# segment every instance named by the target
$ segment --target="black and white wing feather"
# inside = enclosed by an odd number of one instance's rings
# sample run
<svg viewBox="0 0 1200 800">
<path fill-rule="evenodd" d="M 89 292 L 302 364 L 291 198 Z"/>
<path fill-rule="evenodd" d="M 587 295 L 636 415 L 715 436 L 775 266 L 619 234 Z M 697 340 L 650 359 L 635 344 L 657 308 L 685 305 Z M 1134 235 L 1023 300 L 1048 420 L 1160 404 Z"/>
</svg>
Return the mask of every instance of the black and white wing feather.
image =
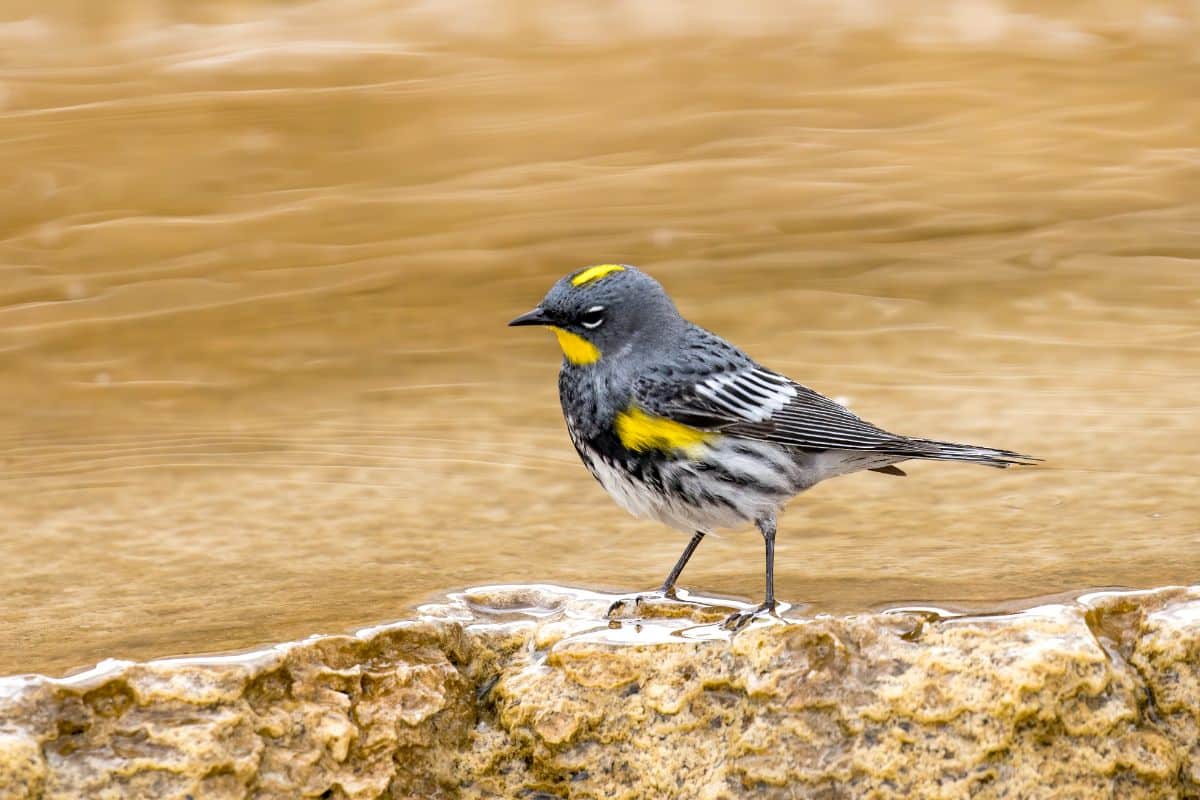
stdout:
<svg viewBox="0 0 1200 800">
<path fill-rule="evenodd" d="M 863 420 L 836 402 L 783 376 L 751 363 L 737 369 L 700 376 L 686 387 L 675 384 L 673 396 L 667 397 L 661 384 L 652 392 L 652 375 L 639 382 L 638 401 L 650 404 L 650 410 L 687 424 L 806 450 L 880 450 L 890 443 L 906 441 Z"/>
<path fill-rule="evenodd" d="M 729 344 L 705 331 L 702 339 L 688 343 L 686 361 L 664 369 L 647 371 L 635 383 L 635 400 L 647 410 L 688 425 L 808 451 L 843 450 L 876 452 L 906 458 L 969 461 L 999 467 L 1037 461 L 1012 451 L 901 436 L 886 431 L 866 421 L 832 399 L 757 364 Z"/>
</svg>

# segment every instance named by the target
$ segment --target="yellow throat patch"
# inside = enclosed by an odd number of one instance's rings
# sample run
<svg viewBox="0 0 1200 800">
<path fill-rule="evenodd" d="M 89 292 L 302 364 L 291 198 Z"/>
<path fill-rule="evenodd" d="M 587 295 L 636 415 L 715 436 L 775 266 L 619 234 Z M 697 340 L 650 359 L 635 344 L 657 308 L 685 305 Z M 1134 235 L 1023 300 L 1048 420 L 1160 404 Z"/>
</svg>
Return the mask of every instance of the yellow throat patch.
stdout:
<svg viewBox="0 0 1200 800">
<path fill-rule="evenodd" d="M 599 360 L 601 356 L 601 352 L 596 346 L 579 336 L 563 329 L 551 326 L 565 357 L 569 363 L 578 366 L 592 364 Z"/>
<path fill-rule="evenodd" d="M 586 268 L 572 278 L 571 282 L 573 286 L 579 287 L 599 279 L 614 272 L 624 271 L 626 267 L 616 264 L 603 264 Z"/>
<path fill-rule="evenodd" d="M 681 451 L 691 456 L 697 455 L 704 445 L 720 436 L 665 418 L 650 414 L 632 404 L 615 417 L 615 429 L 623 447 L 638 452 L 657 450 L 666 453 Z"/>
</svg>

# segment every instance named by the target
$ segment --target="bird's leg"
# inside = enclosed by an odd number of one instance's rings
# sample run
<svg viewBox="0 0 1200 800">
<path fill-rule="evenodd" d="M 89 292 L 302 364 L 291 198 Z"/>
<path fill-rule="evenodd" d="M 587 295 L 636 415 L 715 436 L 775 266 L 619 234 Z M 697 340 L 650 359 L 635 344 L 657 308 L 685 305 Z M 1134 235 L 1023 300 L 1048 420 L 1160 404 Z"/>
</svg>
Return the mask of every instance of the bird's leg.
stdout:
<svg viewBox="0 0 1200 800">
<path fill-rule="evenodd" d="M 706 533 L 697 531 L 692 537 L 679 558 L 669 573 L 659 591 L 666 597 L 675 599 L 675 583 Z"/>
<path fill-rule="evenodd" d="M 669 599 L 676 599 L 675 585 L 681 573 L 704 537 L 706 533 L 697 531 L 690 540 L 679 558 L 669 573 L 661 587 L 656 592 Z M 625 604 L 626 600 L 619 600 L 610 605 L 606 615 L 610 617 Z M 639 595 L 634 600 L 635 606 L 639 606 L 643 603 L 645 598 Z"/>
<path fill-rule="evenodd" d="M 764 602 L 751 611 L 739 612 L 730 615 L 720 626 L 726 630 L 737 631 L 744 627 L 757 616 L 764 613 L 775 614 L 776 604 L 774 588 L 774 551 L 776 528 L 776 520 L 774 514 L 770 514 L 755 521 L 763 537 L 765 545 L 765 593 Z"/>
<path fill-rule="evenodd" d="M 774 612 L 776 607 L 774 580 L 774 564 L 776 521 L 773 515 L 768 519 L 758 523 L 765 542 L 765 595 L 761 610 Z"/>
</svg>

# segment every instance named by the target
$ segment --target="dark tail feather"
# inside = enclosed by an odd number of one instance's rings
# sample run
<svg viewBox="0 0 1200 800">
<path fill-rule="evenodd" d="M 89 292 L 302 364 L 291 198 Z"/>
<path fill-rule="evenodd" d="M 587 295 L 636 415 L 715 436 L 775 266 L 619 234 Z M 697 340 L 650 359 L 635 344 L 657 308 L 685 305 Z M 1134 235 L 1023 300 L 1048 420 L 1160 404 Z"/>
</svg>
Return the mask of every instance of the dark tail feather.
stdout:
<svg viewBox="0 0 1200 800">
<path fill-rule="evenodd" d="M 1013 465 L 1030 466 L 1039 463 L 1042 459 L 1025 455 L 1012 451 L 979 446 L 921 439 L 904 439 L 896 444 L 895 454 L 915 459 L 960 461 L 980 464 L 997 468 L 1006 468 Z"/>
</svg>

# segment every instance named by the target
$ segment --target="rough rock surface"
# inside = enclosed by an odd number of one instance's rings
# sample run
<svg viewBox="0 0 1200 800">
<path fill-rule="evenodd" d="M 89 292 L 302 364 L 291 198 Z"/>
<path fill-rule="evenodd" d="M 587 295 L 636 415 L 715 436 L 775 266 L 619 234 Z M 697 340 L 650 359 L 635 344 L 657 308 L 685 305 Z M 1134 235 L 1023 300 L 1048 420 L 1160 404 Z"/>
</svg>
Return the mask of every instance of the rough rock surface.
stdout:
<svg viewBox="0 0 1200 800">
<path fill-rule="evenodd" d="M 995 616 L 955 616 L 914 610 L 759 622 L 731 638 L 714 625 L 729 607 L 671 604 L 642 609 L 643 619 L 608 625 L 601 618 L 612 597 L 552 587 L 497 587 L 473 590 L 422 609 L 418 619 L 340 636 L 319 637 L 243 656 L 108 663 L 63 681 L 34 676 L 0 679 L 0 798 L 573 798 L 875 798 L 1200 797 L 1200 588 L 1088 595 L 1076 601 Z"/>
</svg>

